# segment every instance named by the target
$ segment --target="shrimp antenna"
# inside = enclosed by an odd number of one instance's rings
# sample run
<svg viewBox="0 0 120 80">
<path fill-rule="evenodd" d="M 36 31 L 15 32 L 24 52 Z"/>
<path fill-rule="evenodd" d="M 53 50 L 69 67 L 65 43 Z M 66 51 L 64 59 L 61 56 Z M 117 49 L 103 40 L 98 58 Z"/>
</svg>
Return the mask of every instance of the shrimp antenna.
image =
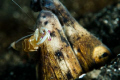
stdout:
<svg viewBox="0 0 120 80">
<path fill-rule="evenodd" d="M 15 44 L 24 39 L 33 35 L 34 34 L 30 34 L 30 35 L 25 36 L 21 38 L 16 41 L 12 42 L 8 48 L 9 50 L 12 46 L 13 49 L 16 49 Z"/>
<path fill-rule="evenodd" d="M 35 21 L 26 13 L 18 3 L 13 0 L 11 1 L 20 8 L 30 19 L 34 21 L 35 24 Z"/>
<path fill-rule="evenodd" d="M 22 40 L 33 35 L 34 34 L 30 34 L 21 38 L 14 42 L 17 43 Z"/>
</svg>

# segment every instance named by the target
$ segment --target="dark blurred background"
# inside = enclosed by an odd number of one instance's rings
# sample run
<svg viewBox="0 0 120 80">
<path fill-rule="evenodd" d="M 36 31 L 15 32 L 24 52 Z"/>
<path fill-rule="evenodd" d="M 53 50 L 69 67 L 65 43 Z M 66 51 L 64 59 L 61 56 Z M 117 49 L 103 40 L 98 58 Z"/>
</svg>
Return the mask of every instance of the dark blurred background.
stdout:
<svg viewBox="0 0 120 80">
<path fill-rule="evenodd" d="M 26 35 L 30 34 L 34 32 L 34 28 L 36 19 L 39 12 L 33 12 L 30 8 L 30 0 L 15 0 L 19 5 L 20 7 L 21 5 L 22 10 L 10 0 L 0 0 L 0 80 L 36 80 L 35 68 L 35 64 L 25 57 L 23 52 L 19 51 L 16 51 L 12 49 L 8 49 L 9 45 L 13 42 Z M 99 12 L 104 10 L 103 9 L 107 6 L 113 5 L 119 2 L 120 0 L 60 0 L 68 9 L 70 12 L 77 20 L 79 22 L 86 28 L 102 40 L 103 40 L 105 44 L 109 47 L 109 46 L 112 48 L 116 48 L 116 44 L 112 47 L 109 45 L 110 41 L 106 41 L 106 38 L 111 38 L 109 37 L 105 37 L 104 40 L 102 36 L 101 38 L 101 34 L 97 35 L 96 34 L 96 26 L 89 27 L 89 24 L 91 25 L 91 24 L 96 17 L 96 16 L 93 15 L 96 14 L 101 13 Z M 91 18 L 90 21 L 92 18 L 92 22 L 90 23 L 89 22 L 89 18 Z M 119 4 L 117 6 L 120 10 L 120 4 Z M 118 50 L 119 49 L 120 49 L 119 45 L 117 45 Z M 97 27 L 98 30 L 102 28 L 98 27 Z M 111 32 L 109 33 L 108 31 L 108 34 L 111 34 Z M 91 17 L 94 16 L 94 19 Z M 119 42 L 119 37 L 118 40 Z M 27 16 L 26 14 L 27 12 Z M 97 17 L 99 17 L 98 15 Z M 95 31 L 94 29 L 95 27 Z M 114 33 L 113 31 L 112 33 Z M 103 34 L 102 35 L 103 37 Z"/>
</svg>

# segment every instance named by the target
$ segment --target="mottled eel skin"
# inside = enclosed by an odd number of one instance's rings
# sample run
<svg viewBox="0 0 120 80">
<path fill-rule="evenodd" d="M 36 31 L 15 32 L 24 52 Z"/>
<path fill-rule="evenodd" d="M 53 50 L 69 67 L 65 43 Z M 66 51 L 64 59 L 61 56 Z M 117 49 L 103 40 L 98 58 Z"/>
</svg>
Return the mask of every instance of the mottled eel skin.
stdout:
<svg viewBox="0 0 120 80">
<path fill-rule="evenodd" d="M 51 31 L 50 36 L 51 34 L 51 41 L 44 40 L 46 41 L 44 43 L 40 45 L 41 49 L 40 51 L 41 57 L 42 58 L 40 62 L 40 63 L 38 63 L 37 67 L 37 71 L 40 71 L 41 69 L 40 65 L 42 64 L 42 75 L 38 72 L 38 74 L 37 72 L 39 80 L 41 80 L 40 77 L 40 76 L 44 75 L 43 79 L 44 78 L 43 80 L 47 80 L 51 79 L 56 80 L 67 80 L 74 79 L 79 76 L 82 72 L 82 69 L 72 49 L 65 35 L 61 25 L 58 19 L 52 12 L 43 10 L 44 11 L 41 11 L 37 21 L 37 25 L 40 25 L 37 27 L 41 27 L 41 26 L 46 28 Z M 41 63 L 42 61 L 44 63 Z"/>
<path fill-rule="evenodd" d="M 83 72 L 86 72 L 96 67 L 97 66 L 105 64 L 111 56 L 111 52 L 110 52 L 109 48 L 108 48 L 99 40 L 85 29 L 70 15 L 68 11 L 62 4 L 59 0 L 43 0 L 45 1 L 41 4 L 43 9 L 45 9 L 49 10 L 53 12 L 58 16 L 59 20 L 61 23 L 63 27 L 63 29 L 67 38 L 70 43 L 73 50 L 79 61 L 81 66 L 82 66 Z"/>
</svg>

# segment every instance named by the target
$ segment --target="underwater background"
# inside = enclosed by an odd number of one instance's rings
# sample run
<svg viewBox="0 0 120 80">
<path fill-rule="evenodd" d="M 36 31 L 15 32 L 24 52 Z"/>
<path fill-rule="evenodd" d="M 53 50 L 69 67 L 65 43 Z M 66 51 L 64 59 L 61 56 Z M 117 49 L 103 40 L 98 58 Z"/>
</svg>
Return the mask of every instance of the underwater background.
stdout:
<svg viewBox="0 0 120 80">
<path fill-rule="evenodd" d="M 34 12 L 30 7 L 30 0 L 14 0 L 22 7 L 20 8 L 11 0 L 0 0 L 0 80 L 36 80 L 36 78 L 35 65 L 34 60 L 30 59 L 29 58 L 27 54 L 23 53 L 23 51 L 17 51 L 9 47 L 11 43 L 19 39 L 24 36 L 28 35 L 34 32 L 36 20 L 39 13 L 40 12 Z M 98 38 L 106 45 L 111 49 L 112 53 L 116 54 L 119 54 L 120 53 L 120 6 L 120 0 L 60 0 L 67 8 L 77 21 L 85 28 Z M 118 80 L 120 76 L 120 70 L 119 72 L 120 65 L 120 61 L 119 57 L 120 57 L 119 55 L 116 57 L 115 55 L 115 60 L 116 64 L 112 63 L 109 64 L 114 66 L 111 66 L 113 67 L 108 69 L 117 69 L 118 71 L 117 73 L 117 71 L 109 73 L 105 72 L 106 69 L 101 69 L 101 76 L 98 76 L 96 79 L 95 77 L 96 80 L 104 78 L 105 77 L 101 77 L 104 73 L 113 75 L 111 76 L 104 76 L 108 78 L 105 79 Z M 84 80 L 92 80 L 91 76 L 87 76 Z M 18 45 L 18 47 L 20 46 L 22 45 Z M 105 67 L 103 68 L 107 68 L 109 67 Z"/>
</svg>

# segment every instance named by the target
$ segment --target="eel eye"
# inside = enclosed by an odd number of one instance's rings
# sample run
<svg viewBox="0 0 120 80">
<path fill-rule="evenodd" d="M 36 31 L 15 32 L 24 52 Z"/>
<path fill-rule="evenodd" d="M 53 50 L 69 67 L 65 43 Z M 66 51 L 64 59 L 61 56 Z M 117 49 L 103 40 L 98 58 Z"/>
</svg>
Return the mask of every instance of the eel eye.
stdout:
<svg viewBox="0 0 120 80">
<path fill-rule="evenodd" d="M 104 57 L 108 56 L 108 53 L 104 52 L 106 53 L 102 53 L 104 54 L 100 57 Z"/>
<path fill-rule="evenodd" d="M 99 58 L 99 59 L 104 58 L 108 56 L 108 52 L 107 54 L 106 52 L 102 54 Z"/>
</svg>

